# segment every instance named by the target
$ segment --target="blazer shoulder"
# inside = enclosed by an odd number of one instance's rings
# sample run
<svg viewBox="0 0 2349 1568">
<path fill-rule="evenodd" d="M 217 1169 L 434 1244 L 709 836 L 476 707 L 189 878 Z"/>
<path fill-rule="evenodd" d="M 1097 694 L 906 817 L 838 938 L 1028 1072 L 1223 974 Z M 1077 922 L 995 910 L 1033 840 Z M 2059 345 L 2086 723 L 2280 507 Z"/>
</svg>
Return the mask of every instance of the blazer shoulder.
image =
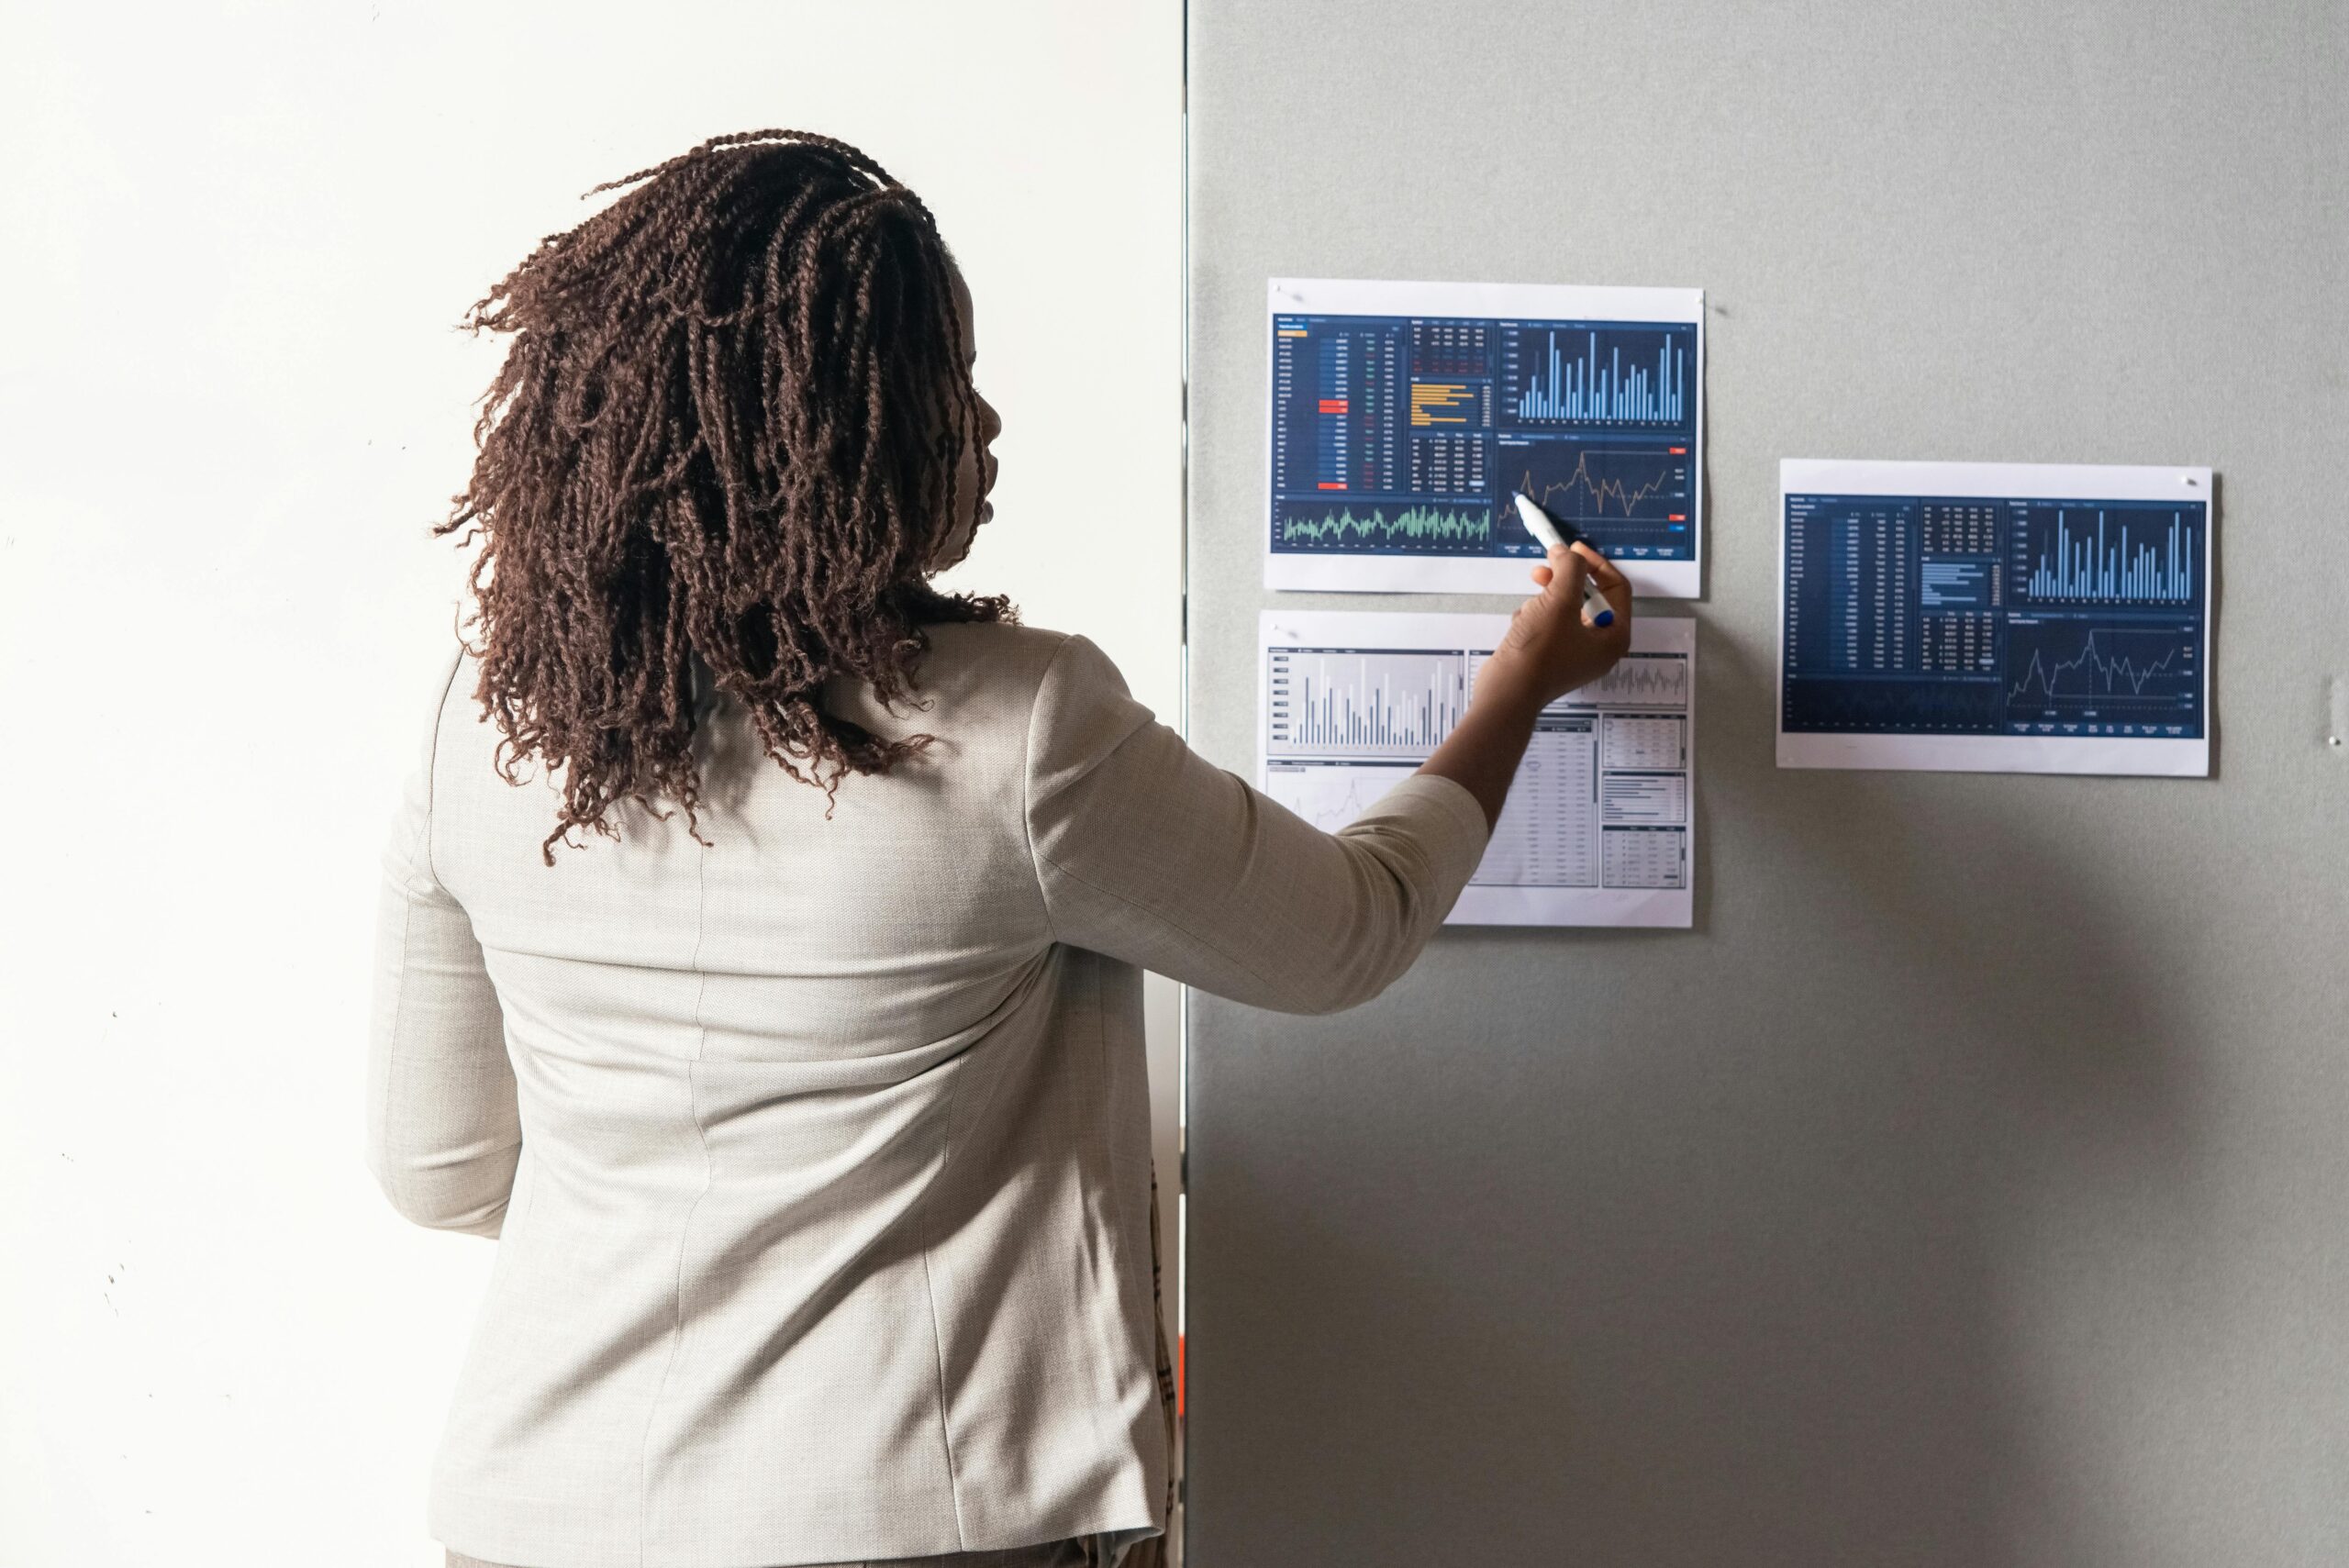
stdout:
<svg viewBox="0 0 2349 1568">
<path fill-rule="evenodd" d="M 1039 673 L 1071 638 L 1069 633 L 1007 622 L 936 624 L 923 628 L 930 641 L 930 656 L 943 662 L 985 663 L 1007 670 L 1028 669 Z"/>
<path fill-rule="evenodd" d="M 1067 633 L 1003 623 L 939 625 L 926 628 L 930 646 L 915 674 L 919 693 L 958 702 L 979 702 L 991 708 L 1015 708 L 1023 713 L 1030 707 L 1049 667 L 1073 639 Z"/>
</svg>

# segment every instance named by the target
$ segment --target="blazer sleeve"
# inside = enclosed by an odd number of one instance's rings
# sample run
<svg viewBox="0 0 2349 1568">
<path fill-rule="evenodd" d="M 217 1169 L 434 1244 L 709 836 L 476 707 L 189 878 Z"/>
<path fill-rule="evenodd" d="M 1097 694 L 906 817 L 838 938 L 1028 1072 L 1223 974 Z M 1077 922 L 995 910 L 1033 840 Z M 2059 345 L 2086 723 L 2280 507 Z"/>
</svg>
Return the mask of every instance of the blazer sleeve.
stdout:
<svg viewBox="0 0 2349 1568">
<path fill-rule="evenodd" d="M 366 1155 L 369 1168 L 396 1211 L 418 1225 L 488 1237 L 499 1234 L 521 1147 L 516 1083 L 505 1048 L 502 1014 L 467 914 L 438 880 L 431 864 L 430 825 L 438 721 L 456 665 L 440 685 L 422 757 L 406 783 L 383 855 L 375 942 L 367 1088 Z"/>
<path fill-rule="evenodd" d="M 1414 962 L 1474 873 L 1489 831 L 1475 798 L 1452 780 L 1419 774 L 1399 784 L 1344 830 L 1327 834 L 1197 753 L 1130 696 L 1114 665 L 1087 639 L 1073 636 L 1059 647 L 1041 678 L 1030 720 L 1026 811 L 1031 849 L 1054 939 L 1115 956 L 1237 1001 L 1290 1013 L 1332 1012 L 1373 998 Z"/>
</svg>

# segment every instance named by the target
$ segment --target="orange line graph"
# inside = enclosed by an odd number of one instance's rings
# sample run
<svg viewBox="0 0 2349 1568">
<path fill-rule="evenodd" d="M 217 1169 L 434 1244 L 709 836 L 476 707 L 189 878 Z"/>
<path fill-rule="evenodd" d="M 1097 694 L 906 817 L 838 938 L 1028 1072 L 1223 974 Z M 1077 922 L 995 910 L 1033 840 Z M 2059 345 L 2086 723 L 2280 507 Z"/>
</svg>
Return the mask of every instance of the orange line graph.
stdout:
<svg viewBox="0 0 2349 1568">
<path fill-rule="evenodd" d="M 1591 498 L 1588 516 L 1604 516 L 1609 498 L 1612 497 L 1625 517 L 1630 517 L 1633 506 L 1667 488 L 1673 473 L 1670 464 L 1652 482 L 1630 487 L 1615 480 L 1597 480 L 1588 470 L 1588 450 L 1580 453 L 1575 470 L 1563 480 L 1544 485 L 1537 493 L 1531 469 L 1525 471 L 1518 488 L 1536 500 L 1545 510 L 1553 510 L 1552 495 L 1564 491 L 1571 501 L 1575 492 L 1586 493 Z"/>
</svg>

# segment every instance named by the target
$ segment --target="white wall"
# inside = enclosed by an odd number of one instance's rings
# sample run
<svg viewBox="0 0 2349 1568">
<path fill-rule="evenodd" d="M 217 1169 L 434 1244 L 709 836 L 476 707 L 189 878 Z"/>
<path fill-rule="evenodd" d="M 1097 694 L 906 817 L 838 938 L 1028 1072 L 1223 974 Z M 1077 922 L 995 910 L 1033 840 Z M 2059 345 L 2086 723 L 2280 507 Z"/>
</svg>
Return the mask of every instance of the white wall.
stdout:
<svg viewBox="0 0 2349 1568">
<path fill-rule="evenodd" d="M 462 585 L 460 557 L 428 532 L 466 475 L 472 412 L 499 350 L 452 330 L 463 309 L 541 236 L 579 220 L 584 190 L 729 129 L 799 126 L 857 141 L 925 195 L 963 261 L 979 307 L 982 385 L 1006 416 L 996 518 L 958 581 L 1014 593 L 1030 622 L 1084 631 L 1112 652 L 1142 698 L 1172 717 L 1179 675 L 1180 11 L 1175 4 L 431 5 L 288 3 L 8 9 L 0 42 L 0 684 L 8 851 L 0 923 L 0 1562 L 14 1566 L 438 1564 L 421 1521 L 428 1461 L 493 1247 L 403 1226 L 361 1167 L 362 1064 L 376 853 Z M 1172 1201 L 1172 1033 L 1158 1027 L 1163 1177 Z M 1153 982 L 1153 1024 L 1172 1024 L 1170 989 Z"/>
</svg>

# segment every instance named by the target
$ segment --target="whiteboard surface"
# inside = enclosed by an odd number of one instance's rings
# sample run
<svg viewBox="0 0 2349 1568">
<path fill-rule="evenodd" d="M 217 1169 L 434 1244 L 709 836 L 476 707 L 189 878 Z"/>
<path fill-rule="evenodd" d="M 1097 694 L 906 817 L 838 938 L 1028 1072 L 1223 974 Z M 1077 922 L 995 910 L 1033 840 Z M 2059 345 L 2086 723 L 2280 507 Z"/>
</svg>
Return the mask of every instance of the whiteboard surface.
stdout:
<svg viewBox="0 0 2349 1568">
<path fill-rule="evenodd" d="M 2335 5 L 1638 6 L 1193 1 L 1189 10 L 1188 659 L 1194 741 L 1236 773 L 1254 763 L 1256 618 L 1264 607 L 1366 608 L 1364 595 L 1268 595 L 1261 581 L 1265 279 L 1293 277 L 1660 279 L 1706 291 L 1707 525 L 1696 925 L 1688 931 L 1447 930 L 1385 996 L 1348 1014 L 1300 1019 L 1189 996 L 1186 1392 L 1193 1565 L 1564 1562 L 1580 1568 L 1883 1564 L 1927 1568 L 2279 1568 L 2349 1558 L 2349 745 L 2330 748 L 2333 681 L 2349 675 L 2349 544 L 2339 471 L 2349 418 L 2349 8 Z M 1777 462 L 1814 453 L 2055 463 L 2210 463 L 2218 485 L 2215 775 L 2191 780 L 1778 770 L 1775 763 Z M 1380 607 L 1491 612 L 1494 599 L 1434 596 Z"/>
</svg>

